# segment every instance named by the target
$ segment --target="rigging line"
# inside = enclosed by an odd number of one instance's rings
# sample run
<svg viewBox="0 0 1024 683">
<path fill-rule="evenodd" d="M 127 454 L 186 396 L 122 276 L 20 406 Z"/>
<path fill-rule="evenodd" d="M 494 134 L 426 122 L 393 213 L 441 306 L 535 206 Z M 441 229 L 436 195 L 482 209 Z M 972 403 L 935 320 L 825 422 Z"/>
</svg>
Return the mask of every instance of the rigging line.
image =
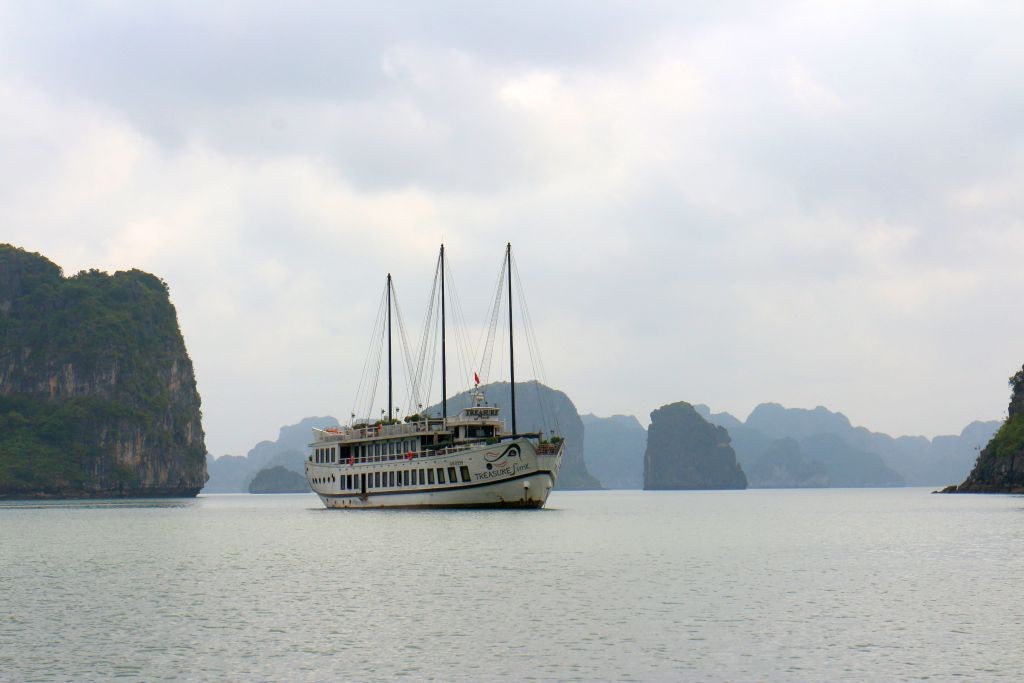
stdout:
<svg viewBox="0 0 1024 683">
<path fill-rule="evenodd" d="M 521 313 L 524 319 L 524 325 L 528 334 L 528 344 L 532 344 L 536 355 L 537 371 L 538 377 L 543 383 L 547 384 L 547 378 L 546 371 L 540 351 L 539 341 L 523 288 L 521 279 L 519 275 L 518 266 L 513 256 L 513 266 L 515 279 L 521 307 Z"/>
<path fill-rule="evenodd" d="M 392 280 L 392 294 L 396 317 L 397 317 L 406 379 L 408 383 L 406 395 L 406 415 L 411 414 L 408 408 L 410 404 L 414 406 L 419 403 L 419 388 L 415 380 L 413 373 L 413 368 L 404 319 L 397 295 L 397 290 Z"/>
<path fill-rule="evenodd" d="M 517 263 L 513 256 L 512 265 L 514 278 L 520 304 L 520 310 L 525 330 L 528 350 L 535 373 L 540 381 L 547 385 L 547 379 L 540 351 L 539 341 L 537 337 L 522 284 L 522 280 L 519 274 Z M 539 382 L 536 386 L 537 398 L 541 413 L 541 419 L 546 430 L 549 415 L 556 430 L 560 429 L 556 412 L 553 408 L 549 410 L 541 394 Z"/>
<path fill-rule="evenodd" d="M 456 288 L 450 261 L 446 269 L 446 281 L 451 293 L 449 298 L 453 305 L 454 331 L 456 351 L 456 356 L 460 366 L 459 368 L 462 379 L 461 387 L 468 391 L 472 361 L 469 354 L 468 341 L 466 331 L 468 327 L 461 301 Z"/>
<path fill-rule="evenodd" d="M 435 272 L 418 349 L 418 354 L 415 373 L 417 386 L 420 387 L 420 401 L 417 405 L 417 412 L 421 411 L 425 404 L 429 402 L 433 384 L 433 354 L 431 341 L 434 335 L 434 317 L 436 308 L 440 267 L 440 254 L 435 267 Z"/>
<path fill-rule="evenodd" d="M 353 400 L 351 414 L 356 415 L 357 408 L 361 406 L 361 400 L 363 396 L 363 391 L 368 389 L 370 361 L 374 354 L 374 347 L 378 340 L 377 329 L 382 323 L 386 293 L 386 290 L 381 296 L 373 328 L 371 329 L 370 341 L 366 355 L 364 359 L 364 364 Z"/>
<path fill-rule="evenodd" d="M 480 328 L 476 343 L 473 349 L 473 354 L 474 370 L 478 371 L 482 380 L 484 376 L 483 363 L 486 352 L 491 316 L 493 305 L 488 310 L 487 316 L 484 319 L 484 324 Z"/>
<path fill-rule="evenodd" d="M 370 395 L 366 410 L 368 422 L 372 423 L 376 421 L 373 417 L 373 410 L 381 375 L 381 367 L 384 354 L 383 352 L 386 333 L 386 329 L 382 323 L 380 331 L 381 344 L 378 348 L 377 356 L 376 371 L 374 377 L 373 389 Z"/>
<path fill-rule="evenodd" d="M 496 329 L 503 301 L 503 292 L 505 276 L 506 259 L 502 258 L 502 264 L 494 290 L 494 296 L 489 325 L 487 329 L 487 334 L 480 363 L 480 372 L 482 383 L 487 384 L 490 380 L 491 363 L 493 355 Z"/>
</svg>

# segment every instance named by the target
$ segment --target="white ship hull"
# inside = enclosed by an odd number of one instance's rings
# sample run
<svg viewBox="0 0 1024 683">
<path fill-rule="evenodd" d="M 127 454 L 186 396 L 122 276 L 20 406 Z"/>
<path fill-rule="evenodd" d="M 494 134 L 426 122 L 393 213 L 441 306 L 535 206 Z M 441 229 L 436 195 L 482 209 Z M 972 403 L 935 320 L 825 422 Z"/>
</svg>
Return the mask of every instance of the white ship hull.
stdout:
<svg viewBox="0 0 1024 683">
<path fill-rule="evenodd" d="M 383 462 L 319 464 L 307 462 L 306 471 L 310 485 L 327 508 L 542 508 L 557 478 L 564 447 L 540 447 L 530 438 L 505 439 L 495 444 L 471 444 L 437 455 L 408 459 L 401 457 Z"/>
</svg>

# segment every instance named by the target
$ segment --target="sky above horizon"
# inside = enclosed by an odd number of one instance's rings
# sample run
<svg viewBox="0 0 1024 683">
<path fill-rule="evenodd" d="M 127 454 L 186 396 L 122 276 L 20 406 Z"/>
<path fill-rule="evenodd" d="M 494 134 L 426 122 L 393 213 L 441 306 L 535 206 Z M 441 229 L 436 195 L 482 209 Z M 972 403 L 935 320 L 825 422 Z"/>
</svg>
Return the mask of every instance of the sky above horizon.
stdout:
<svg viewBox="0 0 1024 683">
<path fill-rule="evenodd" d="M 968 422 L 1005 416 L 1008 377 L 1024 362 L 1024 318 L 1013 307 L 1024 285 L 1024 4 L 954 2 L 527 2 L 478 5 L 463 3 L 115 3 L 0 3 L 0 201 L 6 222 L 0 240 L 42 253 L 66 270 L 141 268 L 167 281 L 198 379 L 209 452 L 239 454 L 307 415 L 349 416 L 386 273 L 393 272 L 411 336 L 418 339 L 439 243 L 445 241 L 473 345 L 486 318 L 504 246 L 512 241 L 550 386 L 566 391 L 581 413 L 637 415 L 643 425 L 656 407 L 681 399 L 744 417 L 760 402 L 842 411 L 855 424 L 896 435 L 958 433 Z M 469 377 L 449 377 L 452 392 L 466 388 Z"/>
</svg>

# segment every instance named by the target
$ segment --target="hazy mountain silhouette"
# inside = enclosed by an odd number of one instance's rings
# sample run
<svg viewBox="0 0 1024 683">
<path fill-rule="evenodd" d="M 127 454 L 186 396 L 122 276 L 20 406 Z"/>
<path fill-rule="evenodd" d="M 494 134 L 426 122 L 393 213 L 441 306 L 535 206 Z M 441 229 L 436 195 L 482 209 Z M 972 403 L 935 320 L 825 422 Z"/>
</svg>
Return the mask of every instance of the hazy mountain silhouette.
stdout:
<svg viewBox="0 0 1024 683">
<path fill-rule="evenodd" d="M 580 416 L 584 427 L 584 455 L 588 471 L 599 480 L 603 488 L 614 489 L 643 489 L 643 460 L 647 439 L 647 431 L 633 415 L 616 415 L 604 418 L 589 414 Z"/>
<path fill-rule="evenodd" d="M 207 455 L 207 468 L 210 476 L 203 491 L 209 493 L 244 492 L 249 491 L 249 485 L 260 470 L 280 466 L 304 476 L 304 463 L 308 450 L 307 446 L 313 439 L 312 429 L 339 426 L 338 420 L 331 416 L 306 418 L 295 424 L 281 427 L 277 441 L 261 441 L 252 448 L 245 457 L 226 455 L 215 459 Z"/>
<path fill-rule="evenodd" d="M 765 403 L 756 407 L 744 423 L 728 413 L 712 413 L 707 406 L 699 405 L 695 408 L 708 420 L 729 430 L 737 457 L 747 473 L 752 487 L 777 486 L 780 479 L 790 476 L 799 482 L 800 463 L 793 458 L 794 470 L 784 474 L 775 441 L 787 438 L 795 440 L 800 448 L 800 458 L 808 464 L 818 463 L 828 470 L 830 486 L 938 485 L 963 478 L 975 460 L 978 450 L 998 428 L 999 422 L 972 422 L 959 435 L 939 436 L 930 440 L 921 436 L 894 437 L 852 425 L 846 416 L 820 406 L 813 409 L 786 408 L 776 403 Z M 773 467 L 759 467 L 759 460 L 771 451 L 775 460 Z M 770 471 L 776 473 L 764 479 Z"/>
</svg>

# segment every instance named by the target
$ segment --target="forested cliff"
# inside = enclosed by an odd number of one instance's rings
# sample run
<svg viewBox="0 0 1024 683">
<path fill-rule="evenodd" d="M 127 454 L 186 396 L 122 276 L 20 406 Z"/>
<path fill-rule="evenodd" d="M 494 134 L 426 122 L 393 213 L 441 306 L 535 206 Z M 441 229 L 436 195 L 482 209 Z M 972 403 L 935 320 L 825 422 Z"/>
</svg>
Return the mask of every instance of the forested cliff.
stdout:
<svg viewBox="0 0 1024 683">
<path fill-rule="evenodd" d="M 972 471 L 965 481 L 958 486 L 952 486 L 945 490 L 952 492 L 975 493 L 1024 493 L 1024 366 L 1009 379 L 1009 383 L 1012 393 L 1007 412 L 1009 416 L 979 455 Z"/>
<path fill-rule="evenodd" d="M 195 377 L 165 284 L 157 277 L 137 270 L 108 274 L 91 269 L 65 279 L 59 267 L 40 255 L 0 243 L 0 496 L 21 497 L 191 496 L 199 492 L 206 479 L 205 443 Z"/>
</svg>

